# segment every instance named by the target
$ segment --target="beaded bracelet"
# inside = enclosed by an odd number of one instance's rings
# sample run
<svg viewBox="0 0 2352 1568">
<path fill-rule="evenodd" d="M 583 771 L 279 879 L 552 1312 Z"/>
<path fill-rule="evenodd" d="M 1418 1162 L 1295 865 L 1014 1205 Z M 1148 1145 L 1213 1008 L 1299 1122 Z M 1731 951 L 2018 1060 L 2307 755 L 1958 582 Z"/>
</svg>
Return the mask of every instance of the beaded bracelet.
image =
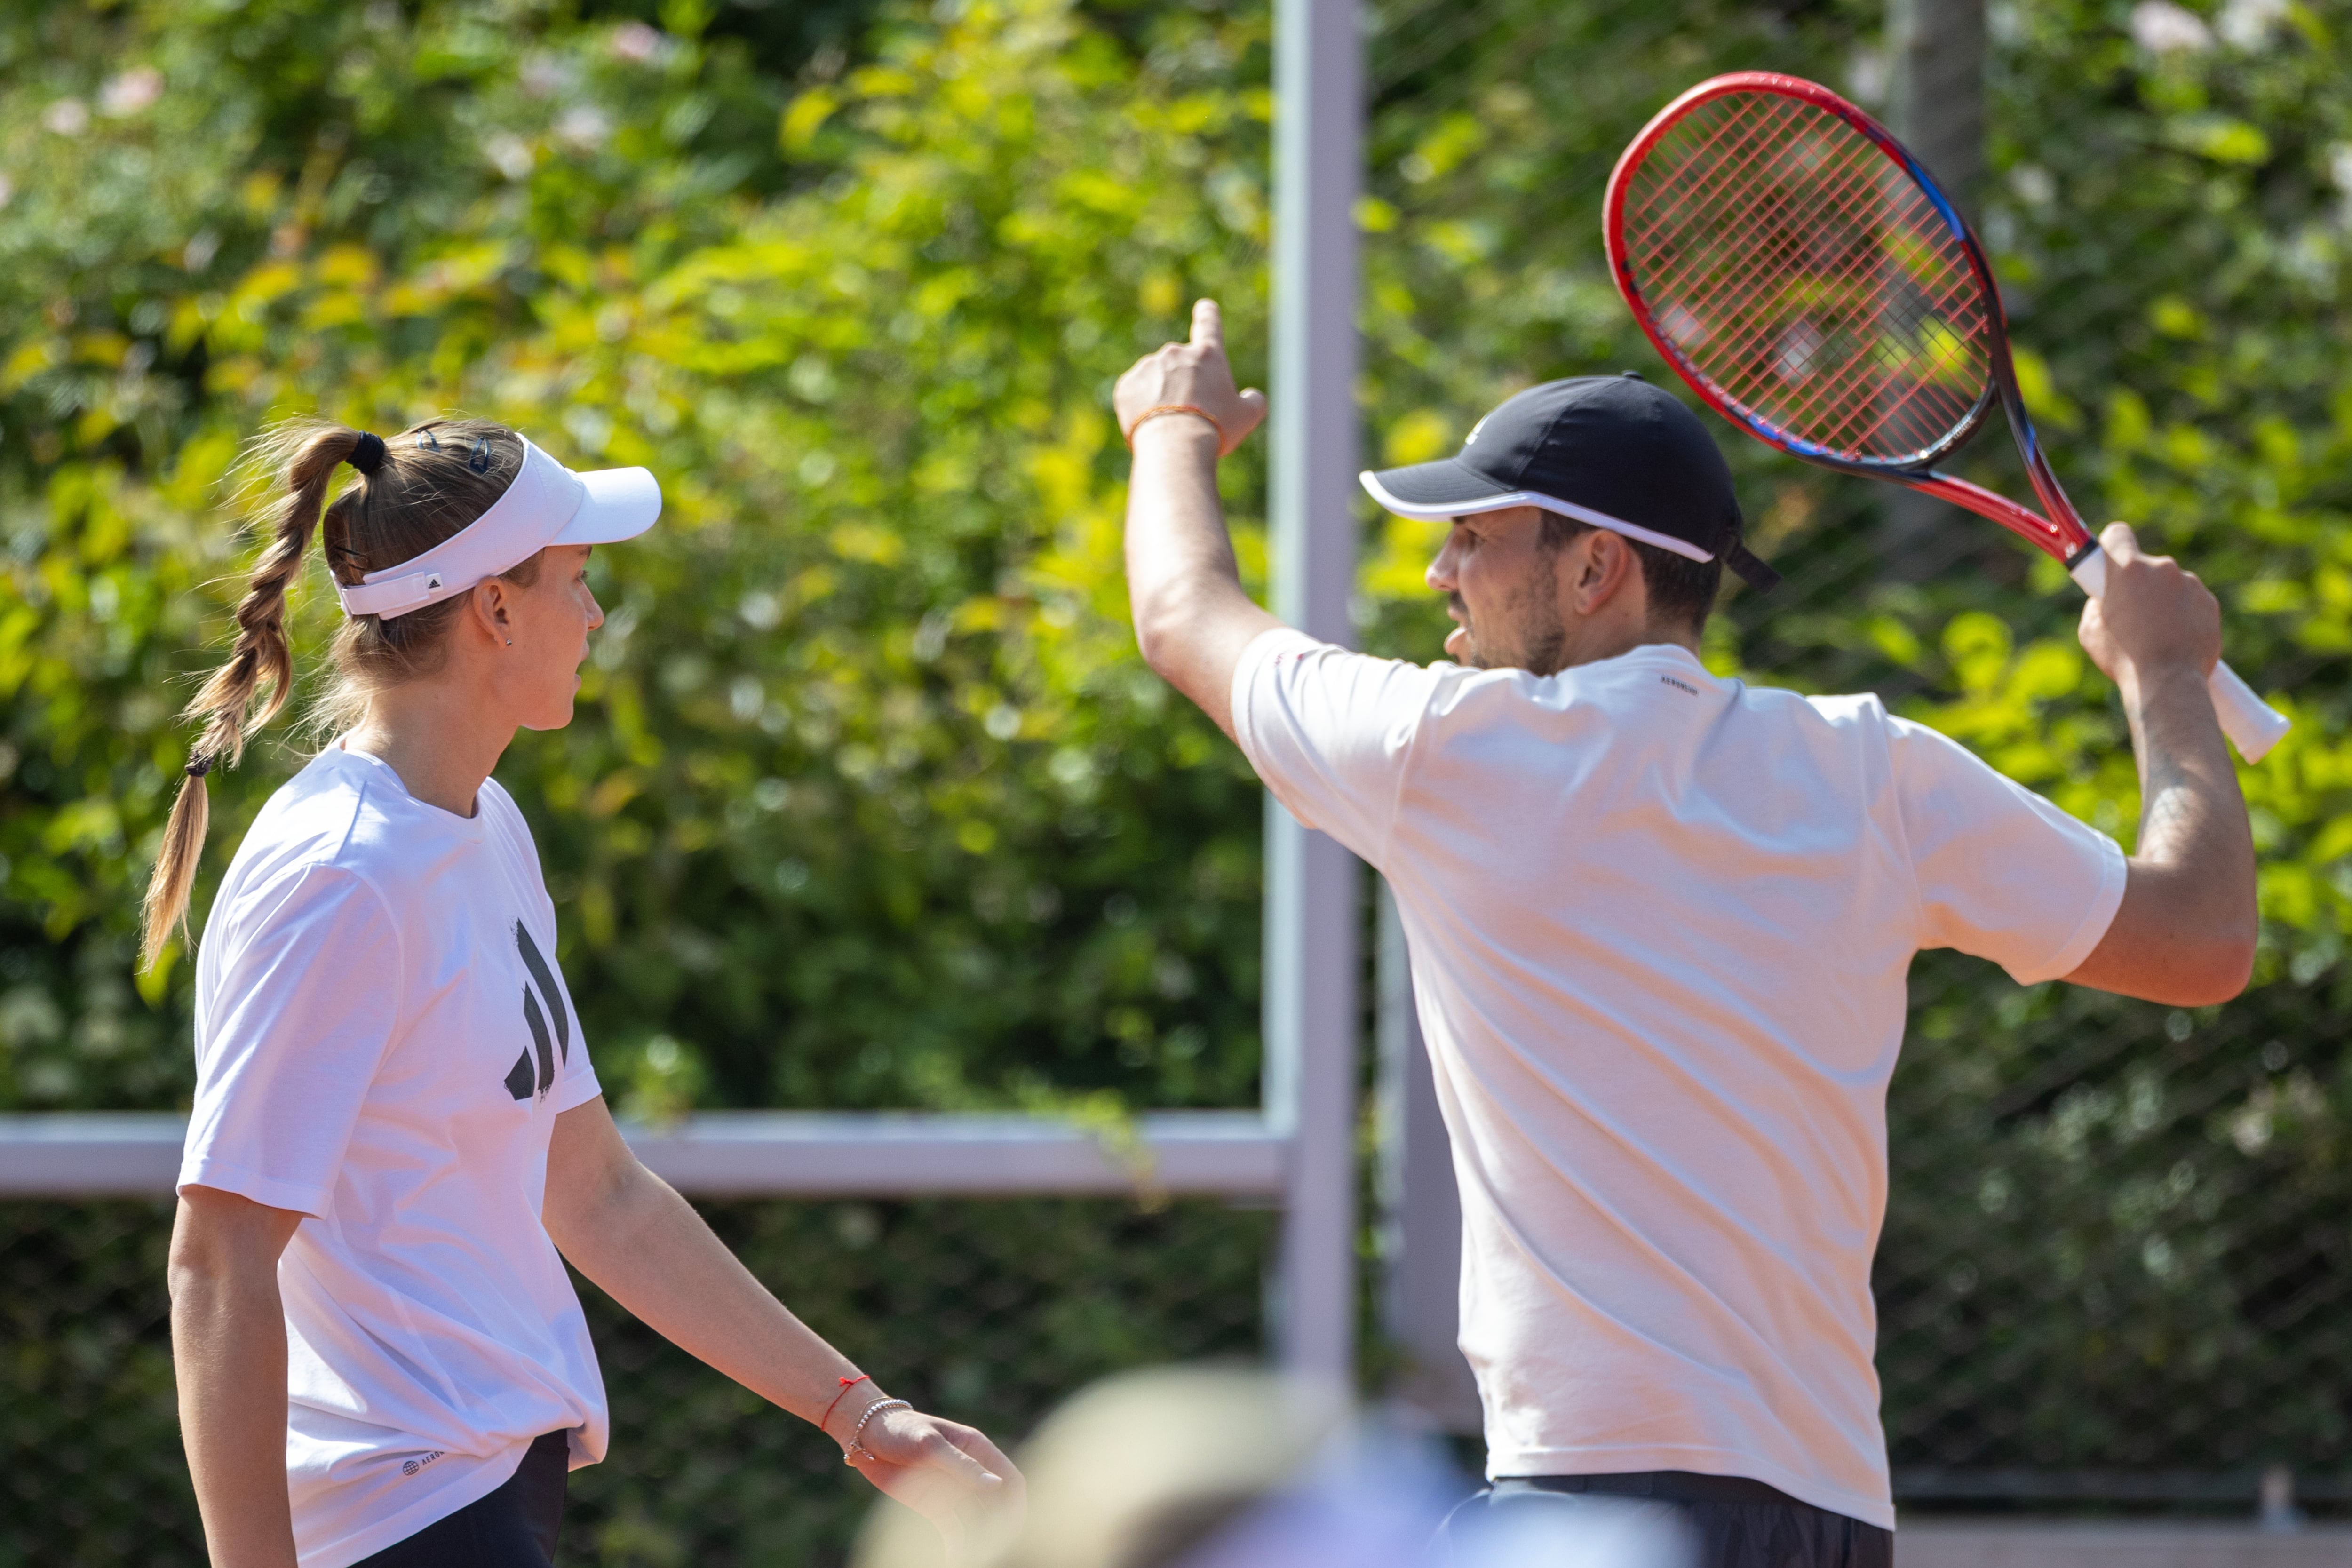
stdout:
<svg viewBox="0 0 2352 1568">
<path fill-rule="evenodd" d="M 1202 407 L 1189 404 L 1158 405 L 1144 411 L 1124 432 L 1123 438 L 1132 451 L 1134 433 L 1144 423 L 1159 416 L 1180 413 L 1194 415 L 1208 422 L 1216 433 L 1222 449 L 1224 440 L 1222 424 Z"/>
<path fill-rule="evenodd" d="M 870 1458 L 877 1458 L 862 1444 L 862 1434 L 868 1422 L 877 1414 L 893 1409 L 913 1409 L 911 1403 L 903 1399 L 891 1398 L 878 1401 L 867 1407 L 861 1415 L 854 1429 L 850 1442 L 844 1448 L 845 1464 L 854 1467 L 860 1457 Z"/>
</svg>

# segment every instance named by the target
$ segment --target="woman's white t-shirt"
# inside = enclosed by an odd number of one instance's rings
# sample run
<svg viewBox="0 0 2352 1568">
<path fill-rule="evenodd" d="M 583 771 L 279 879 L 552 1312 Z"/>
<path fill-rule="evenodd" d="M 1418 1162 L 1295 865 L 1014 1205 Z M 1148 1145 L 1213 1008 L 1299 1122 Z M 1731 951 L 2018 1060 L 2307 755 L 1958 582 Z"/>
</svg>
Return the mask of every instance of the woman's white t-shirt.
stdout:
<svg viewBox="0 0 2352 1568">
<path fill-rule="evenodd" d="M 195 1030 L 198 1085 L 178 1184 L 211 1187 L 304 1215 L 277 1269 L 289 1334 L 289 1481 L 301 1568 L 344 1568 L 485 1496 L 512 1477 L 533 1437 L 568 1428 L 574 1467 L 602 1458 L 608 1436 L 604 1392 L 580 1304 L 541 1219 L 553 1119 L 601 1092 L 553 954 L 555 919 L 527 825 L 502 787 L 486 780 L 470 820 L 417 801 L 380 758 L 330 747 L 268 800 L 236 853 L 207 919 L 197 963 Z"/>
<path fill-rule="evenodd" d="M 2021 984 L 2069 974 L 2101 940 L 2123 896 L 2126 863 L 2115 843 L 1871 696 L 1809 698 L 1714 676 L 1686 649 L 1655 645 L 1547 677 L 1355 656 L 1292 631 L 1268 631 L 1239 659 L 1232 689 L 1234 731 L 1246 757 L 1283 804 L 1378 867 L 1392 886 L 1409 940 L 1417 1002 L 1465 1206 L 1461 1346 L 1479 1377 L 1491 1476 L 1684 1470 L 1759 1479 L 1807 1502 L 1885 1528 L 1895 1523 L 1874 1372 L 1871 1266 L 1887 1196 L 1885 1092 L 1906 1027 L 1907 969 L 1918 950 L 1948 946 L 1998 962 Z"/>
</svg>

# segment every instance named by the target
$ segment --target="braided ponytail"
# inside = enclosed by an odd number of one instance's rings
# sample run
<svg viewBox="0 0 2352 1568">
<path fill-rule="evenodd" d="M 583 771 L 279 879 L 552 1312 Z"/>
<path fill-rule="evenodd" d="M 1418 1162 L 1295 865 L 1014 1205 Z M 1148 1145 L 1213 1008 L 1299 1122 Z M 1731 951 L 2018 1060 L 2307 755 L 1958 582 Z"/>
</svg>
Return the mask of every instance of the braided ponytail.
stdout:
<svg viewBox="0 0 2352 1568">
<path fill-rule="evenodd" d="M 208 824 L 207 773 L 217 764 L 236 765 L 249 737 L 282 709 L 292 690 L 294 669 L 283 614 L 287 590 L 302 570 L 313 531 L 319 531 L 330 571 L 343 584 L 417 556 L 480 518 L 521 468 L 522 441 L 507 427 L 479 419 L 439 418 L 413 426 L 391 440 L 320 420 L 293 420 L 273 426 L 248 450 L 245 470 L 266 475 L 281 498 L 260 524 L 270 539 L 235 614 L 238 631 L 229 655 L 185 711 L 205 727 L 193 748 L 145 897 L 142 962 L 151 966 L 185 915 Z M 364 715 L 371 693 L 438 669 L 463 599 L 450 598 L 387 621 L 373 615 L 346 617 L 334 643 L 335 674 L 316 715 L 329 729 L 346 729 Z M 326 498 L 336 467 L 348 461 L 362 477 L 328 506 Z M 537 555 L 500 575 L 526 586 L 537 577 Z"/>
<path fill-rule="evenodd" d="M 142 964 L 152 965 L 176 927 L 183 924 L 208 823 L 209 805 L 205 775 L 216 763 L 235 766 L 249 736 L 280 711 L 291 689 L 294 668 L 283 615 L 287 588 L 300 572 L 334 470 L 370 437 L 340 425 L 305 422 L 277 426 L 257 445 L 251 459 L 257 467 L 278 473 L 284 495 L 266 520 L 269 542 L 236 610 L 237 633 L 228 658 L 188 706 L 185 716 L 205 726 L 192 751 L 143 902 Z"/>
</svg>

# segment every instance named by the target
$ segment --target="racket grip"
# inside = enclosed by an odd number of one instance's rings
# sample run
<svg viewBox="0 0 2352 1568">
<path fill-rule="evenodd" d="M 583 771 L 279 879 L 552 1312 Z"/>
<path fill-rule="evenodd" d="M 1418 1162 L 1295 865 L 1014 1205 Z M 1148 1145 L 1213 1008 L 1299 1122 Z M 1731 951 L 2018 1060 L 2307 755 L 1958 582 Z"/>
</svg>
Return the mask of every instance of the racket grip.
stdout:
<svg viewBox="0 0 2352 1568">
<path fill-rule="evenodd" d="M 2222 729 L 2248 763 L 2259 763 L 2292 726 L 2289 719 L 2265 703 L 2225 661 L 2218 661 L 2209 676 L 2208 686 Z"/>
<path fill-rule="evenodd" d="M 2266 704 L 2224 661 L 2218 661 L 2209 676 L 2208 687 L 2221 729 L 2248 764 L 2259 763 L 2292 726 L 2289 719 Z M 2105 588 L 2106 558 L 2104 552 L 2093 545 L 2070 569 L 2070 574 L 2089 597 L 2099 597 Z"/>
</svg>

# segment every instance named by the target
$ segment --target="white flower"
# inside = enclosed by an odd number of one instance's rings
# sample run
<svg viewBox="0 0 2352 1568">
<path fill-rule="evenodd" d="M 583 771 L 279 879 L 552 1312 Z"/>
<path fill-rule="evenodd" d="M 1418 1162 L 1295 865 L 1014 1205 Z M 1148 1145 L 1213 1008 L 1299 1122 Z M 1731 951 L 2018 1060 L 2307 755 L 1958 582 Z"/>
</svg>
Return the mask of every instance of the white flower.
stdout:
<svg viewBox="0 0 2352 1568">
<path fill-rule="evenodd" d="M 615 29 L 610 40 L 610 48 L 616 58 L 635 64 L 644 64 L 654 60 L 662 50 L 664 40 L 660 32 L 641 21 L 631 21 Z"/>
<path fill-rule="evenodd" d="M 535 156 L 529 143 L 513 132 L 500 132 L 487 137 L 482 144 L 483 154 L 509 180 L 520 180 L 530 174 L 535 163 Z"/>
<path fill-rule="evenodd" d="M 583 105 L 567 110 L 555 122 L 553 129 L 555 136 L 568 146 L 582 152 L 593 151 L 602 146 L 613 131 L 611 121 L 600 109 Z"/>
<path fill-rule="evenodd" d="M 2032 205 L 2038 207 L 2049 205 L 2056 195 L 2056 183 L 2050 172 L 2037 165 L 2028 163 L 2017 165 L 2011 172 L 2010 178 L 2011 187 L 2021 198 Z"/>
<path fill-rule="evenodd" d="M 2130 31 L 2137 45 L 2151 53 L 2201 52 L 2212 47 L 2213 37 L 2204 22 L 2195 14 L 2168 0 L 2141 0 L 2130 13 Z"/>
<path fill-rule="evenodd" d="M 1801 319 L 1783 333 L 1775 355 L 1776 365 L 1783 378 L 1791 382 L 1801 382 L 1808 377 L 1814 367 L 1814 360 L 1828 341 L 1811 322 Z"/>
<path fill-rule="evenodd" d="M 162 72 L 151 66 L 140 66 L 121 72 L 104 84 L 100 99 L 101 111 L 110 117 L 120 118 L 133 115 L 151 106 L 160 99 L 165 87 Z"/>
<path fill-rule="evenodd" d="M 520 83 L 526 95 L 534 98 L 546 98 L 553 95 L 568 85 L 570 74 L 562 59 L 545 53 L 534 53 L 524 64 L 520 74 Z"/>
<path fill-rule="evenodd" d="M 566 411 L 562 419 L 563 427 L 581 449 L 591 456 L 602 455 L 607 448 L 615 426 L 612 418 L 601 409 L 588 405 L 575 405 Z"/>
<path fill-rule="evenodd" d="M 1855 50 L 1849 62 L 1847 79 L 1850 92 L 1856 100 L 1868 107 L 1881 107 L 1885 103 L 1889 84 L 1889 68 L 1886 54 L 1881 49 L 1864 47 Z"/>
<path fill-rule="evenodd" d="M 2222 39 L 2238 49 L 2251 51 L 2264 47 L 2275 25 L 2284 19 L 2289 8 L 2289 0 L 2226 0 L 2216 27 Z"/>
<path fill-rule="evenodd" d="M 77 136 L 89 126 L 90 115 L 87 106 L 80 99 L 69 97 L 56 100 L 43 111 L 42 122 L 47 129 L 58 135 Z"/>
</svg>

